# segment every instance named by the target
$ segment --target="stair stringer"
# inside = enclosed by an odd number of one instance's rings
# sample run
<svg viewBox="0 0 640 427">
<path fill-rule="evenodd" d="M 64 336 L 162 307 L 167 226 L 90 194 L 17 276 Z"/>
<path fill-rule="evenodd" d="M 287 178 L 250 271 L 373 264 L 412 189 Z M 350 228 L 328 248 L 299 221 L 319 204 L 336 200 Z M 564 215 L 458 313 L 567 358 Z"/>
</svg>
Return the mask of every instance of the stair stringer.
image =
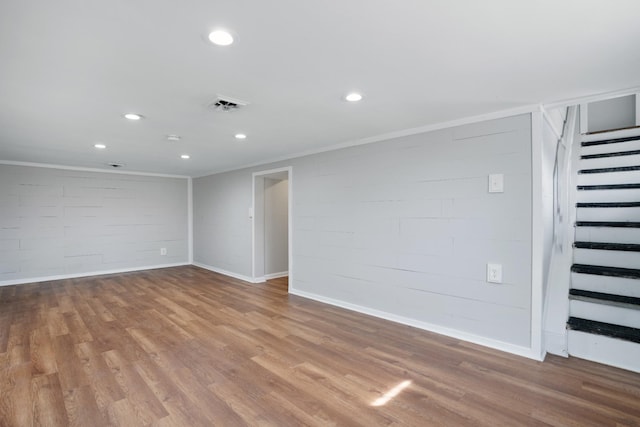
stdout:
<svg viewBox="0 0 640 427">
<path fill-rule="evenodd" d="M 543 314 L 543 347 L 547 353 L 568 357 L 568 338 L 566 324 L 569 314 L 569 302 L 568 297 L 571 280 L 571 266 L 573 262 L 573 245 L 575 237 L 574 224 L 576 220 L 576 211 L 573 207 L 577 200 L 577 173 L 580 155 L 580 151 L 575 145 L 580 143 L 577 105 L 569 108 L 564 136 L 557 154 L 554 193 L 554 233 L 548 275 L 546 279 L 546 289 Z"/>
</svg>

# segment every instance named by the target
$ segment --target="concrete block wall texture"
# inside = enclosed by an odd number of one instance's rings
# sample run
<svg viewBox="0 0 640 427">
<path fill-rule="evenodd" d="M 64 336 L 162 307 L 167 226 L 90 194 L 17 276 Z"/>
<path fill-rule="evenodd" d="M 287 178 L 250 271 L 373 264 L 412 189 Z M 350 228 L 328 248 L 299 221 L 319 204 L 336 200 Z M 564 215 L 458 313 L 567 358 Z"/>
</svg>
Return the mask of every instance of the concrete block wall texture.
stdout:
<svg viewBox="0 0 640 427">
<path fill-rule="evenodd" d="M 251 205 L 251 173 L 292 165 L 293 264 L 289 287 L 292 291 L 356 306 L 517 346 L 528 347 L 531 339 L 532 165 L 531 115 L 526 114 L 311 155 L 277 163 L 194 179 L 194 258 L 196 262 L 241 275 L 251 276 L 251 222 L 246 211 Z M 503 265 L 503 284 L 486 283 L 486 263 L 498 263 Z M 488 174 L 504 173 L 505 193 L 488 193 Z"/>
<path fill-rule="evenodd" d="M 0 284 L 4 284 L 53 277 L 96 273 L 184 263 L 188 263 L 188 180 L 183 178 L 171 178 L 81 171 L 0 164 Z M 167 248 L 167 256 L 160 255 L 160 248 Z"/>
</svg>

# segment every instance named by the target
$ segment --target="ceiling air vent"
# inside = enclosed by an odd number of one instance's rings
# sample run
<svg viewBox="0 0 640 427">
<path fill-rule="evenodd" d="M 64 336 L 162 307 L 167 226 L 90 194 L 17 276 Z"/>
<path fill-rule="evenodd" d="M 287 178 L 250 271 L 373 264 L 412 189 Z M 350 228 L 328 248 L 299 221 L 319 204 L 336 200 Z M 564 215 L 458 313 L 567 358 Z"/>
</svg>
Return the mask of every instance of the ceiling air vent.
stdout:
<svg viewBox="0 0 640 427">
<path fill-rule="evenodd" d="M 216 101 L 208 106 L 216 111 L 225 112 L 230 112 L 235 111 L 249 104 L 248 102 L 232 98 L 226 96 L 218 95 Z"/>
</svg>

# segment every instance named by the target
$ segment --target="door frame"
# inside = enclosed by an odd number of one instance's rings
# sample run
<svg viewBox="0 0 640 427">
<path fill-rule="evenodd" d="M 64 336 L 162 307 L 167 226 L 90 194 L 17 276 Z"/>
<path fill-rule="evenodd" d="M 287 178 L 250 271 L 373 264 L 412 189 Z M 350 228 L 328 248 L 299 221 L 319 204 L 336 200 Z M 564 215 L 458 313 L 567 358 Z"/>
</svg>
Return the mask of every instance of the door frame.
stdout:
<svg viewBox="0 0 640 427">
<path fill-rule="evenodd" d="M 288 217 L 288 271 L 289 283 L 291 283 L 293 272 L 293 244 L 292 210 L 293 190 L 293 170 L 292 166 L 278 168 L 255 172 L 252 173 L 252 204 L 250 210 L 252 242 L 252 279 L 253 283 L 262 283 L 266 281 L 264 274 L 264 244 L 261 251 L 256 245 L 257 237 L 256 221 L 259 220 L 264 224 L 264 209 L 256 209 L 257 199 L 264 201 L 264 187 L 260 188 L 256 186 L 257 179 L 269 177 L 267 176 L 287 171 L 288 189 L 287 205 Z M 263 260 L 262 272 L 257 272 L 257 262 L 258 256 L 262 256 Z M 262 228 L 262 241 L 264 241 L 264 225 Z"/>
</svg>

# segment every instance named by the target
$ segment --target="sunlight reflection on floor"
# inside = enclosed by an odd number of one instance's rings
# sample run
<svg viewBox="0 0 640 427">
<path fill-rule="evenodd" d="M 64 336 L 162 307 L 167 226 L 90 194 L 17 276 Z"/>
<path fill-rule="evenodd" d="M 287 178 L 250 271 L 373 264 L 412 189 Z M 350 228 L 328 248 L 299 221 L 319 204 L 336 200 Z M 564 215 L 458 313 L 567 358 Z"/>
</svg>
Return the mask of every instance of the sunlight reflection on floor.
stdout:
<svg viewBox="0 0 640 427">
<path fill-rule="evenodd" d="M 371 406 L 382 406 L 395 397 L 403 390 L 412 384 L 412 380 L 407 380 L 400 383 L 391 389 L 382 396 L 377 399 L 371 403 Z"/>
</svg>

